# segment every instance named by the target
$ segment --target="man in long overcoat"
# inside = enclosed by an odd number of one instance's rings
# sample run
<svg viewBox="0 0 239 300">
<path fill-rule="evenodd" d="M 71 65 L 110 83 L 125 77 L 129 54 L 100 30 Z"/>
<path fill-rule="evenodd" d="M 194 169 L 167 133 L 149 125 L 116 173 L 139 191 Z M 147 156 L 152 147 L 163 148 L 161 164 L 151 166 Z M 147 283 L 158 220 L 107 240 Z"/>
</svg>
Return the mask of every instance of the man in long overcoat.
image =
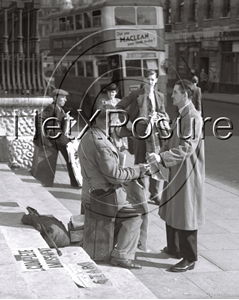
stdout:
<svg viewBox="0 0 239 300">
<path fill-rule="evenodd" d="M 184 259 L 169 269 L 174 272 L 183 272 L 194 268 L 197 257 L 197 229 L 204 224 L 204 213 L 205 195 L 204 191 L 205 171 L 205 165 L 204 142 L 202 138 L 202 119 L 200 114 L 195 108 L 191 101 L 194 89 L 192 83 L 187 80 L 181 80 L 176 83 L 174 87 L 172 96 L 173 104 L 178 107 L 179 117 L 175 119 L 172 125 L 172 135 L 161 149 L 159 154 L 151 154 L 147 156 L 148 162 L 157 164 L 160 170 L 160 164 L 169 169 L 169 181 L 164 183 L 164 188 L 161 201 L 159 208 L 159 215 L 166 223 L 167 247 L 164 248 L 164 252 Z"/>
</svg>

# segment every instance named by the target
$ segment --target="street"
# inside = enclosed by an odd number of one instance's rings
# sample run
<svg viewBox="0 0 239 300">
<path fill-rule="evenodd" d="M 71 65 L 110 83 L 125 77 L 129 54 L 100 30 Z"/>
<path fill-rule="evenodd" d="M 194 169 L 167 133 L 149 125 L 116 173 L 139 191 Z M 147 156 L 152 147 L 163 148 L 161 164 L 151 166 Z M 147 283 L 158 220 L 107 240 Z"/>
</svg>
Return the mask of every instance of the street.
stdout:
<svg viewBox="0 0 239 300">
<path fill-rule="evenodd" d="M 234 188 L 239 189 L 239 123 L 238 114 L 239 110 L 238 105 L 214 101 L 203 99 L 203 108 L 204 118 L 211 117 L 213 121 L 205 123 L 205 143 L 206 165 L 206 176 L 211 179 L 215 180 Z M 231 120 L 233 126 L 233 130 L 221 130 L 221 136 L 226 136 L 229 131 L 232 131 L 233 136 L 226 140 L 220 140 L 213 135 L 212 127 L 214 122 L 221 117 L 225 117 Z M 175 108 L 172 104 L 171 95 L 168 94 L 167 111 L 172 119 L 175 115 Z M 221 122 L 217 125 L 226 125 L 226 122 Z"/>
</svg>

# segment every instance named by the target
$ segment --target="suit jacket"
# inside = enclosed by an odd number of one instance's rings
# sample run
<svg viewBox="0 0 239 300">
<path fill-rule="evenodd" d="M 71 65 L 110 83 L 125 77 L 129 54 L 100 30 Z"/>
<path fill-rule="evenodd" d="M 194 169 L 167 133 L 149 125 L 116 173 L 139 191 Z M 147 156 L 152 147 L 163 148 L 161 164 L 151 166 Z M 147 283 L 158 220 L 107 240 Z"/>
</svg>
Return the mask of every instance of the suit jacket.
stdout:
<svg viewBox="0 0 239 300">
<path fill-rule="evenodd" d="M 125 97 L 118 103 L 117 108 L 126 110 L 128 107 L 128 113 L 130 121 L 132 122 L 140 116 L 140 110 L 139 108 L 141 103 L 139 103 L 140 101 L 139 97 L 140 95 L 144 95 L 145 91 L 144 89 L 139 89 L 134 91 L 133 91 L 129 94 L 130 95 Z M 133 139 L 134 141 L 133 150 L 135 158 L 135 162 L 136 164 L 145 162 L 146 148 L 146 141 L 141 139 L 141 140 L 135 138 Z M 159 112 L 163 113 L 167 118 L 168 116 L 165 110 L 164 101 L 164 95 L 158 91 L 154 91 L 155 99 L 156 111 Z M 142 136 L 144 137 L 147 126 L 146 124 L 142 124 L 138 123 L 137 126 L 137 133 Z M 130 132 L 129 129 L 128 132 Z"/>
<path fill-rule="evenodd" d="M 164 182 L 163 192 L 159 209 L 159 215 L 166 223 L 174 228 L 184 230 L 196 230 L 205 223 L 205 193 L 204 189 L 205 181 L 205 163 L 204 142 L 202 138 L 202 117 L 191 102 L 189 105 L 185 107 L 181 114 L 181 122 L 180 126 L 181 138 L 177 135 L 177 124 L 175 121 L 172 125 L 173 134 L 166 142 L 159 152 L 161 156 L 164 164 L 169 170 L 169 182 Z M 191 123 L 191 119 L 195 120 L 195 137 L 193 134 Z M 191 136 L 187 139 L 182 139 L 183 136 L 186 137 L 190 135 L 191 131 Z"/>
<path fill-rule="evenodd" d="M 38 121 L 36 125 L 38 127 L 37 130 L 37 135 L 34 140 L 37 145 L 54 146 L 61 145 L 65 146 L 70 140 L 64 135 L 64 127 L 66 123 L 64 119 L 66 114 L 63 110 L 58 107 L 55 103 L 53 103 L 49 105 L 43 110 L 43 112 L 38 115 Z M 43 123 L 46 119 L 50 118 L 53 117 L 57 118 L 57 120 L 50 120 L 46 123 L 45 127 L 50 126 L 56 126 L 56 128 L 53 128 L 49 130 L 45 130 L 46 134 L 48 134 L 51 136 L 55 136 L 59 133 L 61 134 L 56 139 L 46 138 L 42 133 L 42 129 Z"/>
<path fill-rule="evenodd" d="M 143 90 L 145 89 L 137 89 L 139 90 L 132 91 L 129 95 L 125 97 L 117 104 L 117 108 L 123 109 L 126 110 L 129 106 L 129 110 L 128 112 L 130 121 L 132 122 L 137 118 L 139 117 L 139 106 L 138 99 L 139 95 L 143 95 L 145 91 Z M 154 91 L 156 106 L 156 111 L 159 112 L 164 113 L 167 115 L 165 110 L 164 101 L 164 95 L 161 93 L 157 91 Z"/>
</svg>

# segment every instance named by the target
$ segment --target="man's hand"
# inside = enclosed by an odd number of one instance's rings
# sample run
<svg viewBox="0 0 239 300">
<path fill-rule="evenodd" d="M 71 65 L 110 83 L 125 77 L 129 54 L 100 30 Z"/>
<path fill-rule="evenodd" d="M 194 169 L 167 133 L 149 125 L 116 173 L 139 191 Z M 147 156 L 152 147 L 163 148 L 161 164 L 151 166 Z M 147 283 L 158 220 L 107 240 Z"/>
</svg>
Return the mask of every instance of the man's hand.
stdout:
<svg viewBox="0 0 239 300">
<path fill-rule="evenodd" d="M 141 163 L 140 165 L 139 163 L 140 173 L 142 175 L 144 174 L 149 170 L 150 166 L 149 164 L 145 164 Z"/>
<path fill-rule="evenodd" d="M 149 164 L 160 163 L 161 161 L 161 156 L 156 154 L 157 153 L 146 153 L 146 159 Z"/>
</svg>

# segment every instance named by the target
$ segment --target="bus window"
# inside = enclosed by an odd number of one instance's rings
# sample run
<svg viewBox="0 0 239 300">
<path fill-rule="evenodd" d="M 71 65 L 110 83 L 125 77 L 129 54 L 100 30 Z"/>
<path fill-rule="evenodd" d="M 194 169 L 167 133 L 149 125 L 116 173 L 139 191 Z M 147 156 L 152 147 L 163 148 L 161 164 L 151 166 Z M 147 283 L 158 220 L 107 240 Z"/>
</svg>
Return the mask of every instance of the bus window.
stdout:
<svg viewBox="0 0 239 300">
<path fill-rule="evenodd" d="M 75 16 L 75 22 L 76 30 L 83 29 L 83 21 L 82 14 L 79 14 Z"/>
<path fill-rule="evenodd" d="M 63 76 L 67 71 L 68 69 L 68 62 L 67 61 L 63 61 L 61 64 L 61 68 Z"/>
<path fill-rule="evenodd" d="M 65 17 L 61 17 L 63 18 L 59 18 L 59 31 L 66 31 L 66 21 Z"/>
<path fill-rule="evenodd" d="M 78 61 L 77 64 L 77 72 L 78 76 L 84 76 L 84 66 L 82 61 Z"/>
<path fill-rule="evenodd" d="M 154 7 L 138 7 L 137 10 L 137 24 L 140 25 L 157 25 L 156 10 L 156 8 Z"/>
<path fill-rule="evenodd" d="M 101 25 L 101 10 L 95 10 L 97 11 L 93 11 L 92 13 L 93 27 L 100 27 Z"/>
<path fill-rule="evenodd" d="M 53 33 L 58 32 L 59 32 L 58 19 L 53 19 L 52 22 L 52 31 Z"/>
<path fill-rule="evenodd" d="M 141 60 L 128 60 L 124 61 L 126 62 L 126 76 L 129 77 L 140 76 L 142 75 L 141 70 Z"/>
<path fill-rule="evenodd" d="M 158 70 L 158 60 L 156 59 L 145 59 L 147 60 L 143 60 L 143 66 L 144 70 L 147 69 L 151 69 L 159 71 Z"/>
<path fill-rule="evenodd" d="M 100 60 L 96 62 L 96 64 L 98 68 L 98 76 L 100 76 L 104 74 L 106 74 L 102 77 L 108 77 L 108 62 L 105 60 Z"/>
<path fill-rule="evenodd" d="M 75 30 L 74 29 L 73 16 L 68 16 L 67 19 L 67 25 L 66 23 L 67 31 Z"/>
<path fill-rule="evenodd" d="M 69 65 L 69 70 L 68 74 L 71 76 L 76 76 L 75 72 L 76 72 L 75 68 L 75 64 L 73 65 L 72 66 L 72 62 L 69 61 L 68 63 Z"/>
<path fill-rule="evenodd" d="M 91 17 L 90 12 L 85 12 L 84 15 L 84 28 L 91 28 Z"/>
<path fill-rule="evenodd" d="M 135 8 L 133 7 L 116 7 L 115 10 L 115 25 L 136 25 L 135 18 Z"/>
<path fill-rule="evenodd" d="M 93 62 L 91 61 L 87 61 L 85 62 L 86 66 L 86 77 L 93 77 Z"/>
<path fill-rule="evenodd" d="M 61 64 L 58 63 L 60 62 L 55 61 L 54 63 L 54 67 L 55 75 L 61 75 L 62 74 L 61 71 Z"/>
</svg>

